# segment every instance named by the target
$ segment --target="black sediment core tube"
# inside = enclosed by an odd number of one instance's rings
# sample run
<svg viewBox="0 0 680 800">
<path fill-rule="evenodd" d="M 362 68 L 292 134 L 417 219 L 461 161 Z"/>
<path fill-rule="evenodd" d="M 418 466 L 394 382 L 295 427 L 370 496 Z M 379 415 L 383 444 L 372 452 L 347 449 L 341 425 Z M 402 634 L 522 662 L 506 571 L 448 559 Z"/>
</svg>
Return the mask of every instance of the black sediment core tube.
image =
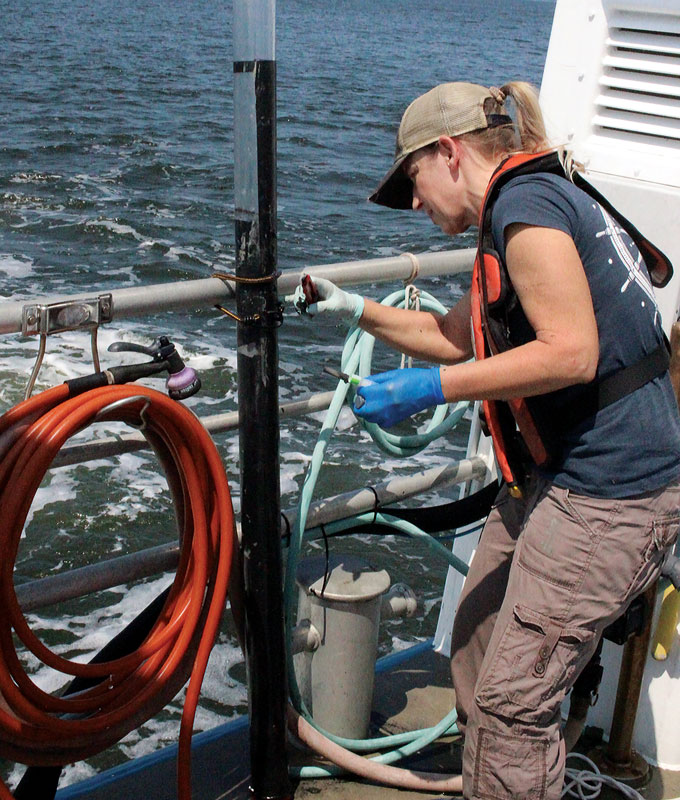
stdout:
<svg viewBox="0 0 680 800">
<path fill-rule="evenodd" d="M 276 217 L 276 64 L 274 59 L 235 60 L 234 64 L 235 112 L 235 178 L 236 273 L 239 278 L 260 279 L 256 282 L 237 282 L 236 301 L 239 319 L 237 335 L 241 488 L 241 514 L 246 628 L 245 635 L 249 698 L 250 727 L 251 790 L 254 798 L 283 800 L 293 795 L 288 773 L 285 718 L 287 698 L 280 534 L 278 353 L 277 328 L 281 320 L 275 277 L 277 258 Z"/>
</svg>

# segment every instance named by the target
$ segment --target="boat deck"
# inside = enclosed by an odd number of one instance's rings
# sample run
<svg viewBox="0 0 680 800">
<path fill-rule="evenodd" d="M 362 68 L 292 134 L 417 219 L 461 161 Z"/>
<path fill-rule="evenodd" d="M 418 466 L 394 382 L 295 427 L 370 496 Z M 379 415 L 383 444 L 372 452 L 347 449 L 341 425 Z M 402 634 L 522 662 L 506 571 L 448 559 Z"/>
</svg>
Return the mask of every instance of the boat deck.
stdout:
<svg viewBox="0 0 680 800">
<path fill-rule="evenodd" d="M 375 696 L 378 700 L 372 712 L 372 726 L 379 732 L 394 733 L 433 725 L 452 707 L 454 696 L 450 683 L 448 660 L 431 651 L 421 653 L 391 669 L 377 674 Z M 251 800 L 248 729 L 246 719 L 197 736 L 192 761 L 194 796 L 203 800 Z M 176 800 L 175 765 L 176 748 L 168 748 L 162 752 L 113 769 L 95 778 L 66 788 L 57 794 L 57 800 L 116 800 L 122 797 L 152 797 L 156 800 Z M 417 792 L 376 785 L 349 777 L 335 779 L 303 780 L 295 785 L 294 800 L 359 800 L 385 800 L 389 797 L 401 800 L 433 800 L 444 796 L 440 793 Z M 432 745 L 424 752 L 404 760 L 399 764 L 419 771 L 460 772 L 462 750 L 459 737 L 447 737 Z M 677 800 L 680 796 L 680 773 L 653 768 L 651 783 L 640 791 L 647 800 Z M 290 744 L 290 760 L 292 765 L 319 763 L 297 745 Z M 616 800 L 621 794 L 604 786 L 600 797 L 604 800 Z"/>
</svg>

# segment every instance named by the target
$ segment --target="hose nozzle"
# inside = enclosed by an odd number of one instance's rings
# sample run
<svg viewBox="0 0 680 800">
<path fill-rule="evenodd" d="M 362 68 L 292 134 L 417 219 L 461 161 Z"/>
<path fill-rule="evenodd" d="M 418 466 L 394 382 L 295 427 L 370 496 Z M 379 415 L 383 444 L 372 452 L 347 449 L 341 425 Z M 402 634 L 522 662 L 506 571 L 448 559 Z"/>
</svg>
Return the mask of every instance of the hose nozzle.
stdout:
<svg viewBox="0 0 680 800">
<path fill-rule="evenodd" d="M 118 367 L 113 370 L 132 370 L 136 367 L 138 373 L 141 368 L 143 374 L 135 374 L 133 378 L 125 376 L 120 382 L 133 380 L 146 374 L 153 374 L 166 369 L 169 375 L 166 381 L 166 388 L 170 397 L 175 400 L 183 400 L 197 393 L 201 387 L 201 381 L 194 369 L 186 366 L 172 341 L 166 336 L 161 336 L 149 346 L 126 342 L 114 342 L 107 348 L 111 352 L 138 352 L 152 357 L 152 361 L 148 364 L 134 365 L 130 367 Z M 143 367 L 148 367 L 150 371 L 144 372 Z"/>
<path fill-rule="evenodd" d="M 355 389 L 362 385 L 369 385 L 373 382 L 356 374 L 348 374 L 329 366 L 324 366 L 324 372 L 345 382 L 355 387 Z M 364 405 L 365 401 L 361 395 L 357 395 L 354 402 L 355 408 L 360 408 Z"/>
</svg>

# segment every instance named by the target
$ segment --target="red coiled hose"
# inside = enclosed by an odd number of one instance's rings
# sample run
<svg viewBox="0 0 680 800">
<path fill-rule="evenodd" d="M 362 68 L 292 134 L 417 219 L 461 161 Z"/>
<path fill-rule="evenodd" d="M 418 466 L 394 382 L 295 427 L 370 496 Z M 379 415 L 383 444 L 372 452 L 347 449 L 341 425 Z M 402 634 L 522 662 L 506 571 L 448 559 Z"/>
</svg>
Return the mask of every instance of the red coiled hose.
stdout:
<svg viewBox="0 0 680 800">
<path fill-rule="evenodd" d="M 68 384 L 62 384 L 15 406 L 0 418 L 0 507 L 3 523 L 0 533 L 0 695 L 0 755 L 27 765 L 59 766 L 91 756 L 113 744 L 168 703 L 190 676 L 180 729 L 178 763 L 178 798 L 187 800 L 191 797 L 190 747 L 193 721 L 203 676 L 225 604 L 233 553 L 235 532 L 229 488 L 223 466 L 212 439 L 191 411 L 161 393 L 135 384 L 97 388 L 71 398 Z M 115 660 L 84 664 L 64 659 L 45 646 L 28 627 L 15 594 L 13 572 L 19 542 L 33 497 L 54 457 L 68 438 L 96 420 L 119 420 L 140 427 L 162 463 L 174 498 L 181 541 L 180 564 L 160 616 L 138 649 Z M 25 672 L 16 653 L 13 634 L 44 664 L 66 675 L 99 680 L 96 685 L 74 695 L 54 696 L 41 690 Z M 0 780 L 0 799 L 13 797 Z"/>
</svg>

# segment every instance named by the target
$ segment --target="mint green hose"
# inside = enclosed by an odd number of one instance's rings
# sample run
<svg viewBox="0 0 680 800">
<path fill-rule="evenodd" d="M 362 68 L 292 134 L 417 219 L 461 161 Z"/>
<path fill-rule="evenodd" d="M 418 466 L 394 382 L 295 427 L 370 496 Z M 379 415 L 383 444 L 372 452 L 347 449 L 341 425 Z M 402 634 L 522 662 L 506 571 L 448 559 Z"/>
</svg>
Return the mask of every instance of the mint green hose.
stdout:
<svg viewBox="0 0 680 800">
<path fill-rule="evenodd" d="M 395 748 L 372 759 L 384 764 L 389 764 L 415 752 L 446 733 L 455 732 L 456 711 L 452 710 L 435 726 L 410 732 L 372 739 L 358 740 L 335 736 L 317 726 L 301 698 L 293 665 L 291 646 L 297 595 L 296 590 L 296 575 L 300 552 L 303 544 L 309 508 L 327 447 L 350 388 L 348 384 L 340 380 L 324 419 L 300 493 L 297 518 L 290 537 L 284 586 L 287 662 L 291 700 L 297 711 L 315 728 L 333 742 L 349 750 L 363 752 Z M 386 432 L 374 423 L 363 423 L 366 429 L 382 450 L 394 455 L 405 456 L 417 453 L 430 443 L 450 430 L 459 422 L 468 407 L 468 403 L 459 403 L 447 417 L 448 405 L 438 406 L 424 433 L 407 436 L 400 436 Z M 386 514 L 373 512 L 328 524 L 325 528 L 329 534 L 340 532 L 357 524 L 379 522 L 423 542 L 432 552 L 442 557 L 454 568 L 463 574 L 467 573 L 468 566 L 447 548 L 413 524 Z M 357 328 L 353 328 L 347 333 L 340 366 L 344 372 L 363 376 L 371 375 L 371 360 L 375 338 Z M 291 771 L 298 777 L 325 777 L 338 774 L 339 768 L 303 767 Z M 429 294 L 421 292 L 421 308 L 445 314 L 445 309 Z M 393 293 L 383 300 L 383 304 L 405 307 L 405 290 Z"/>
<path fill-rule="evenodd" d="M 389 454 L 404 457 L 415 454 L 456 426 L 470 405 L 466 402 L 460 402 L 447 417 L 448 404 L 437 406 L 425 432 L 413 435 L 398 435 L 387 432 L 374 423 L 360 421 L 380 448 Z M 341 369 L 348 373 L 354 372 L 362 377 L 366 377 L 371 374 L 371 362 L 375 341 L 375 337 L 354 327 L 347 335 L 341 359 Z M 436 298 L 425 292 L 420 292 L 420 304 L 422 309 L 443 314 L 447 311 Z M 399 290 L 386 297 L 380 304 L 403 308 L 405 304 L 405 290 Z M 350 365 L 358 352 L 358 365 L 350 370 Z M 352 387 L 352 399 L 355 392 Z"/>
</svg>

